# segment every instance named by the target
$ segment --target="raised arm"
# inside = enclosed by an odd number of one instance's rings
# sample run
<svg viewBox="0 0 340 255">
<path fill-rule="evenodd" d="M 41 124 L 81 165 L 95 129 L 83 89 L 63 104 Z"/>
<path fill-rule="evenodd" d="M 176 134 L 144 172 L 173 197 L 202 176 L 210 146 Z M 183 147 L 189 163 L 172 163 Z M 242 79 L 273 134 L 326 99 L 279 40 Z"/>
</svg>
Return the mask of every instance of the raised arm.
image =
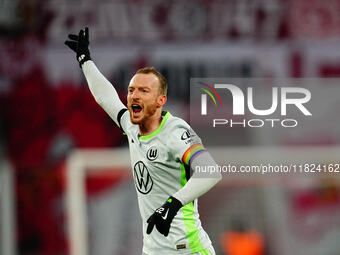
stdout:
<svg viewBox="0 0 340 255">
<path fill-rule="evenodd" d="M 91 59 L 89 49 L 89 35 L 88 28 L 80 30 L 78 35 L 71 34 L 68 36 L 69 40 L 65 41 L 65 44 L 72 50 L 76 53 L 76 57 L 79 64 L 82 69 L 88 84 L 90 90 L 96 101 L 107 113 L 116 123 L 116 124 L 120 126 L 118 118 L 119 113 L 126 108 L 119 98 L 118 94 L 112 84 L 103 76 L 94 63 Z"/>
<path fill-rule="evenodd" d="M 93 62 L 93 61 L 89 60 L 82 65 L 82 69 L 88 84 L 90 90 L 96 101 L 119 126 L 117 118 L 118 114 L 121 110 L 127 108 L 121 101 L 115 89 L 111 83 L 105 78 L 97 68 Z"/>
</svg>

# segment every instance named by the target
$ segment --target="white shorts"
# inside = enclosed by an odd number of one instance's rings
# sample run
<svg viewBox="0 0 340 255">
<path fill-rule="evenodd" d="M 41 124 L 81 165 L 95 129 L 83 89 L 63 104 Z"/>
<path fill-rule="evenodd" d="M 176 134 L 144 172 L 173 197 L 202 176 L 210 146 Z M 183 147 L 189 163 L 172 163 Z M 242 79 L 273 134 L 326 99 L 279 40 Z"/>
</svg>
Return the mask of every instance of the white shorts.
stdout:
<svg viewBox="0 0 340 255">
<path fill-rule="evenodd" d="M 192 254 L 193 255 L 216 255 L 215 251 L 212 245 L 209 246 L 209 247 L 200 252 Z"/>
<path fill-rule="evenodd" d="M 209 247 L 200 252 L 191 254 L 189 255 L 216 255 L 215 251 L 212 245 L 209 246 Z M 142 253 L 142 255 L 147 255 L 146 253 Z"/>
</svg>

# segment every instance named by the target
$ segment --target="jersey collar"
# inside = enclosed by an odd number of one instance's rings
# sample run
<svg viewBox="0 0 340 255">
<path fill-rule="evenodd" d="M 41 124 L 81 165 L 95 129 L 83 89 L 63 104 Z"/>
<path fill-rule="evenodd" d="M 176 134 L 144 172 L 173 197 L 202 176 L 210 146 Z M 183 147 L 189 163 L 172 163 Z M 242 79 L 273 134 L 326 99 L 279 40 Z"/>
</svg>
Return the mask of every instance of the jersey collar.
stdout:
<svg viewBox="0 0 340 255">
<path fill-rule="evenodd" d="M 157 135 L 162 129 L 164 125 L 167 120 L 171 115 L 170 112 L 166 111 L 163 111 L 162 114 L 163 118 L 159 127 L 152 133 L 148 135 L 143 136 L 139 136 L 139 139 L 142 140 L 147 140 Z"/>
</svg>

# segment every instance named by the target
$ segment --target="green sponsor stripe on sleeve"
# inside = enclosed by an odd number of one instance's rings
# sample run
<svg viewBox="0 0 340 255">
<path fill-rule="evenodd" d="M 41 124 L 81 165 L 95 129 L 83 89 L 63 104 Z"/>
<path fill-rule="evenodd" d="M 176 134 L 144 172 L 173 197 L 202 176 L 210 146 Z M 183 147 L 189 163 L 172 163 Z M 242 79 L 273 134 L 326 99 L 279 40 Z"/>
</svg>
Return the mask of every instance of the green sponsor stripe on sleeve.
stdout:
<svg viewBox="0 0 340 255">
<path fill-rule="evenodd" d="M 182 207 L 182 210 L 185 227 L 187 232 L 187 237 L 189 242 L 189 246 L 191 253 L 195 253 L 203 250 L 201 242 L 198 235 L 199 230 L 197 229 L 195 225 L 194 212 L 194 206 L 193 202 L 191 202 Z M 181 186 L 183 187 L 186 183 L 187 182 L 185 169 L 184 164 L 181 164 Z"/>
<path fill-rule="evenodd" d="M 185 187 L 184 186 L 187 182 L 186 176 L 186 172 L 184 164 L 181 164 L 181 187 Z"/>
</svg>

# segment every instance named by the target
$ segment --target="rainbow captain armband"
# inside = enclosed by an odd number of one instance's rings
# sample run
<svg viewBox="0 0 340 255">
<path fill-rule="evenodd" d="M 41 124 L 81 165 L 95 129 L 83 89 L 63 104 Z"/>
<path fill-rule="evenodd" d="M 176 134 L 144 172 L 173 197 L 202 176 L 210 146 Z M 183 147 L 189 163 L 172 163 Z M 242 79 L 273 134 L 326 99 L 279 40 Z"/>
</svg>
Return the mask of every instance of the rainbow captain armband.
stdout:
<svg viewBox="0 0 340 255">
<path fill-rule="evenodd" d="M 192 160 L 198 155 L 206 150 L 203 146 L 203 145 L 198 143 L 193 145 L 189 148 L 186 151 L 183 155 L 182 160 L 184 164 L 189 165 L 190 165 Z"/>
</svg>

